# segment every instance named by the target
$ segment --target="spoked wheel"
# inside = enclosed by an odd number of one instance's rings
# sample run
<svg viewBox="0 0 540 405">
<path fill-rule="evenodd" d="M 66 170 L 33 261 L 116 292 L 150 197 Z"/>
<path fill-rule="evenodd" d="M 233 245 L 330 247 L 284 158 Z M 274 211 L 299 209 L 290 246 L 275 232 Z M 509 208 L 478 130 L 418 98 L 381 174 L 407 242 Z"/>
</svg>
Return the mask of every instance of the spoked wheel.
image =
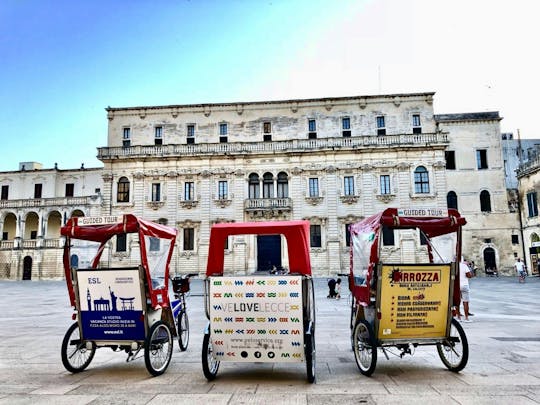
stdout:
<svg viewBox="0 0 540 405">
<path fill-rule="evenodd" d="M 457 372 L 461 371 L 467 365 L 469 352 L 468 343 L 465 333 L 462 327 L 456 319 L 452 319 L 450 329 L 449 337 L 443 343 L 437 343 L 437 351 L 443 363 L 450 371 Z"/>
<path fill-rule="evenodd" d="M 187 312 L 183 310 L 179 312 L 176 321 L 178 340 L 179 346 L 181 351 L 185 351 L 187 349 L 189 341 L 189 324 Z"/>
<path fill-rule="evenodd" d="M 214 358 L 213 353 L 214 352 L 213 347 L 210 341 L 210 334 L 206 332 L 203 339 L 202 352 L 202 366 L 204 375 L 209 382 L 215 379 L 219 368 L 220 362 Z"/>
<path fill-rule="evenodd" d="M 356 362 L 359 369 L 362 374 L 369 376 L 374 372 L 377 360 L 377 352 L 376 341 L 372 327 L 366 320 L 358 320 L 353 331 L 353 346 Z"/>
<path fill-rule="evenodd" d="M 81 339 L 78 323 L 76 322 L 70 326 L 64 337 L 61 348 L 61 356 L 64 367 L 70 372 L 75 373 L 83 371 L 90 363 L 95 355 L 96 347 L 93 341 L 91 349 L 87 349 L 86 344 Z"/>
<path fill-rule="evenodd" d="M 307 333 L 304 335 L 305 353 L 307 372 L 307 379 L 309 383 L 314 383 L 316 378 L 315 375 L 316 364 L 315 357 L 315 345 L 314 330 L 312 330 L 311 333 Z"/>
<path fill-rule="evenodd" d="M 150 329 L 148 337 L 145 340 L 145 351 L 144 355 L 146 368 L 153 376 L 157 376 L 163 374 L 166 370 L 170 362 L 172 355 L 173 344 L 172 339 L 172 334 L 169 326 L 162 321 L 155 322 Z"/>
</svg>

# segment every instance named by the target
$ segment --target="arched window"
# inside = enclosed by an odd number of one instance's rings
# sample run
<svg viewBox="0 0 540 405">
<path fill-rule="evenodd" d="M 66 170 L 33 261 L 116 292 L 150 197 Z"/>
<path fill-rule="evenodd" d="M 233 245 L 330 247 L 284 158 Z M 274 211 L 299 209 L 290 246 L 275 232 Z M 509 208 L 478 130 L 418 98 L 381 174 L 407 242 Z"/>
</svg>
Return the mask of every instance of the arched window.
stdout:
<svg viewBox="0 0 540 405">
<path fill-rule="evenodd" d="M 484 190 L 480 193 L 480 199 L 481 211 L 484 212 L 491 212 L 491 204 L 490 195 L 488 191 Z"/>
<path fill-rule="evenodd" d="M 280 198 L 287 198 L 288 196 L 288 177 L 286 173 L 284 172 L 280 172 L 277 177 L 277 197 Z"/>
<path fill-rule="evenodd" d="M 248 194 L 249 192 L 249 198 L 252 199 L 260 198 L 260 182 L 258 174 L 252 172 L 249 176 L 249 189 Z"/>
<path fill-rule="evenodd" d="M 122 177 L 118 180 L 117 197 L 117 202 L 129 202 L 130 187 L 130 183 L 128 179 L 126 177 Z"/>
<path fill-rule="evenodd" d="M 429 177 L 427 169 L 423 166 L 418 166 L 414 172 L 415 193 L 420 194 L 429 193 Z"/>
<path fill-rule="evenodd" d="M 273 198 L 274 196 L 274 190 L 273 177 L 272 173 L 266 172 L 263 176 L 263 198 Z"/>
<path fill-rule="evenodd" d="M 454 191 L 450 191 L 447 195 L 447 207 L 450 208 L 458 209 L 458 204 L 457 195 Z"/>
</svg>

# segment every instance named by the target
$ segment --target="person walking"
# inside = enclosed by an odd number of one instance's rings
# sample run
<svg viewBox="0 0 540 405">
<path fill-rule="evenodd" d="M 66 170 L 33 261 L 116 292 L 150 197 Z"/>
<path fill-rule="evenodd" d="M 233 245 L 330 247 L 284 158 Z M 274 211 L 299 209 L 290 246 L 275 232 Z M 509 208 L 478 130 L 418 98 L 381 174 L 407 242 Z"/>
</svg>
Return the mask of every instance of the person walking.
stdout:
<svg viewBox="0 0 540 405">
<path fill-rule="evenodd" d="M 525 278 L 527 274 L 525 263 L 521 261 L 522 260 L 518 257 L 514 265 L 514 267 L 516 270 L 518 276 L 518 280 L 520 284 L 525 282 Z"/>
<path fill-rule="evenodd" d="M 460 287 L 461 302 L 463 303 L 463 308 L 464 318 L 463 322 L 473 322 L 469 318 L 470 315 L 469 310 L 470 293 L 469 284 L 469 280 L 472 276 L 472 274 L 469 266 L 463 258 L 462 259 L 459 265 Z M 461 313 L 458 308 L 458 320 L 461 321 Z"/>
</svg>

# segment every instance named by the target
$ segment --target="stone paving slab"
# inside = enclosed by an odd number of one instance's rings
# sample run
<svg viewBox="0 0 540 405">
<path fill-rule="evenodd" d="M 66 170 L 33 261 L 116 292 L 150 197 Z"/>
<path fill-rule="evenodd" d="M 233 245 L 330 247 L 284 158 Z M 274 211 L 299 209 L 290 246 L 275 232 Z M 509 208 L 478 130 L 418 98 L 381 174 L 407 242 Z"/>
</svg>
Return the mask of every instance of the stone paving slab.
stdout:
<svg viewBox="0 0 540 405">
<path fill-rule="evenodd" d="M 471 283 L 471 310 L 475 313 L 472 323 L 463 325 L 469 341 L 470 355 L 468 366 L 461 373 L 448 372 L 439 358 L 434 346 L 418 348 L 414 355 L 401 358 L 391 355 L 388 361 L 379 350 L 377 367 L 372 377 L 365 377 L 358 371 L 350 345 L 349 313 L 350 303 L 345 290 L 341 300 L 326 300 L 326 279 L 316 279 L 317 332 L 316 336 L 317 360 L 317 384 L 307 383 L 305 364 L 267 363 L 222 363 L 216 380 L 209 382 L 203 376 L 201 365 L 202 337 L 207 321 L 204 314 L 201 279 L 192 283 L 192 294 L 187 298 L 190 323 L 190 342 L 187 352 L 180 352 L 176 346 L 171 363 L 166 373 L 158 377 L 149 376 L 142 358 L 126 364 L 126 353 L 115 353 L 108 349 L 98 349 L 95 358 L 86 371 L 73 375 L 63 368 L 60 357 L 60 347 L 64 334 L 72 322 L 65 282 L 0 282 L 0 404 L 190 404 L 325 404 L 329 403 L 380 404 L 529 404 L 540 403 L 540 313 L 538 309 L 540 279 L 529 277 L 526 284 L 518 284 L 514 278 L 474 278 Z"/>
</svg>

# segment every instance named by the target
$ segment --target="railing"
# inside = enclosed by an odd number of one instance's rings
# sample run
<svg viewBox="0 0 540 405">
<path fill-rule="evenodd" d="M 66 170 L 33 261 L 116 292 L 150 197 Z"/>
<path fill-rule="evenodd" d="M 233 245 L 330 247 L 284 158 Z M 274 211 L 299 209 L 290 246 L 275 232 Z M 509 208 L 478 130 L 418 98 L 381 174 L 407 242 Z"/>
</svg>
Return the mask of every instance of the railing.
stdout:
<svg viewBox="0 0 540 405">
<path fill-rule="evenodd" d="M 26 239 L 6 240 L 0 241 L 0 249 L 17 249 L 21 248 L 25 249 L 48 248 L 64 248 L 64 238 L 57 237 L 59 238 L 43 239 Z"/>
<path fill-rule="evenodd" d="M 84 197 L 66 197 L 50 198 L 28 199 L 0 200 L 0 209 L 11 208 L 28 208 L 50 206 L 77 206 L 86 205 L 90 204 L 92 200 L 95 200 L 95 196 L 86 196 Z"/>
<path fill-rule="evenodd" d="M 385 148 L 392 147 L 438 145 L 445 146 L 448 142 L 447 133 L 435 133 L 409 134 L 375 136 L 366 136 L 343 138 L 298 139 L 283 141 L 261 142 L 241 142 L 163 145 L 142 145 L 127 147 L 106 147 L 98 148 L 98 158 L 102 160 L 124 158 L 190 156 L 212 154 L 238 154 L 261 153 L 296 152 L 329 149 Z"/>
<path fill-rule="evenodd" d="M 292 199 L 288 198 L 261 198 L 257 199 L 249 199 L 245 200 L 244 206 L 246 210 L 250 210 L 279 209 L 288 209 L 288 210 L 292 209 Z"/>
<path fill-rule="evenodd" d="M 537 156 L 533 156 L 527 161 L 520 165 L 516 171 L 516 174 L 518 178 L 520 177 L 536 171 L 540 169 L 540 155 L 535 155 Z"/>
<path fill-rule="evenodd" d="M 0 241 L 0 248 L 3 249 L 13 249 L 14 247 L 14 241 L 12 240 L 4 240 Z"/>
</svg>

